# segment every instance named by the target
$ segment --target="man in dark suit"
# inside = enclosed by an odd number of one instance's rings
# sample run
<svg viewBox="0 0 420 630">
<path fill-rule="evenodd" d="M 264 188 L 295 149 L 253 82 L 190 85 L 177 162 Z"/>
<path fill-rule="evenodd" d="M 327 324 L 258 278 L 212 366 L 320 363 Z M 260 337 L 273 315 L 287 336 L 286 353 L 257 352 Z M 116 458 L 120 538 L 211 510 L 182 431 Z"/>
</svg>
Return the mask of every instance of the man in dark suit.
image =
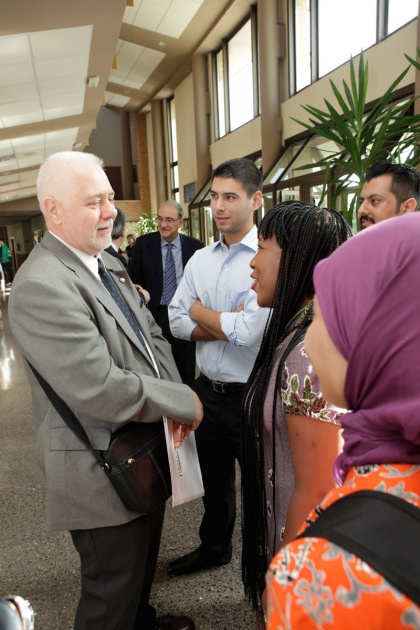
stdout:
<svg viewBox="0 0 420 630">
<path fill-rule="evenodd" d="M 100 451 L 108 449 L 111 435 L 129 422 L 158 422 L 166 415 L 175 421 L 175 445 L 180 445 L 189 431 L 198 427 L 202 416 L 201 404 L 194 392 L 182 383 L 165 339 L 120 263 L 103 251 L 110 244 L 112 227 L 115 216 L 114 193 L 103 169 L 102 161 L 91 153 L 63 152 L 49 156 L 40 169 L 37 183 L 38 197 L 48 231 L 16 275 L 9 302 L 10 326 L 24 356 L 71 409 L 85 430 L 94 448 Z M 147 516 L 127 510 L 93 454 L 70 429 L 49 400 L 32 372 L 28 369 L 28 377 L 31 384 L 37 460 L 46 477 L 48 531 L 69 530 L 81 561 L 81 596 L 76 614 L 75 630 L 194 630 L 194 623 L 187 617 L 166 616 L 156 619 L 156 611 L 148 602 L 157 559 L 164 514 L 164 504 Z M 118 303 L 100 279 L 104 274 L 119 294 Z"/>
<path fill-rule="evenodd" d="M 123 255 L 120 247 L 123 241 L 125 236 L 124 232 L 126 223 L 126 218 L 121 209 L 115 208 L 117 212 L 114 222 L 111 235 L 111 244 L 104 251 L 118 259 L 128 271 L 128 262 L 125 256 Z M 148 291 L 138 284 L 134 284 L 136 288 L 147 305 L 150 298 Z"/>
<path fill-rule="evenodd" d="M 183 382 L 192 386 L 195 380 L 195 342 L 178 339 L 173 336 L 170 330 L 168 316 L 168 306 L 183 275 L 185 266 L 193 254 L 205 245 L 199 240 L 179 233 L 183 220 L 183 208 L 176 200 L 168 200 L 159 207 L 157 219 L 158 231 L 137 238 L 135 245 L 131 270 L 131 275 L 133 282 L 137 283 L 150 292 L 150 301 L 148 307 L 161 329 L 163 334 L 171 345 L 174 358 Z M 169 276 L 167 272 L 168 251 L 172 255 L 175 268 L 176 281 L 169 287 L 164 285 Z"/>
<path fill-rule="evenodd" d="M 104 250 L 121 261 L 125 268 L 128 269 L 128 262 L 126 258 L 122 253 L 120 247 L 124 239 L 124 232 L 126 223 L 126 219 L 124 214 L 119 208 L 115 208 L 117 213 L 116 217 L 115 217 L 111 235 L 111 244 Z"/>
</svg>

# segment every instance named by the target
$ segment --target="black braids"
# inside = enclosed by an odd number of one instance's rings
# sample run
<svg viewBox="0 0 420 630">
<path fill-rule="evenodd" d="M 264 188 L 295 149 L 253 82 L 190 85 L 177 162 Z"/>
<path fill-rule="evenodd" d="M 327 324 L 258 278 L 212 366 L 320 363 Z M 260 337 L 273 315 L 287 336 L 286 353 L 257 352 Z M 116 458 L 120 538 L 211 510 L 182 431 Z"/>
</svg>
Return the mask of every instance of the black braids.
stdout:
<svg viewBox="0 0 420 630">
<path fill-rule="evenodd" d="M 261 613 L 261 596 L 265 586 L 265 575 L 267 568 L 268 527 L 266 513 L 267 504 L 264 453 L 264 404 L 272 372 L 272 364 L 277 347 L 287 335 L 289 326 L 305 298 L 311 298 L 314 292 L 313 271 L 316 263 L 327 256 L 352 235 L 351 229 L 338 211 L 313 206 L 299 201 L 289 201 L 275 206 L 263 219 L 259 228 L 259 234 L 264 240 L 274 236 L 282 251 L 270 317 L 266 325 L 259 352 L 247 384 L 243 407 L 244 418 L 243 425 L 242 504 L 242 531 L 243 537 L 242 576 L 246 593 L 254 609 Z M 273 443 L 273 471 L 275 471 L 276 453 L 274 424 L 276 417 L 276 394 L 271 412 Z M 283 367 L 280 359 L 276 383 L 282 376 Z M 272 483 L 275 491 L 275 475 Z M 278 550 L 268 550 L 272 553 Z"/>
</svg>

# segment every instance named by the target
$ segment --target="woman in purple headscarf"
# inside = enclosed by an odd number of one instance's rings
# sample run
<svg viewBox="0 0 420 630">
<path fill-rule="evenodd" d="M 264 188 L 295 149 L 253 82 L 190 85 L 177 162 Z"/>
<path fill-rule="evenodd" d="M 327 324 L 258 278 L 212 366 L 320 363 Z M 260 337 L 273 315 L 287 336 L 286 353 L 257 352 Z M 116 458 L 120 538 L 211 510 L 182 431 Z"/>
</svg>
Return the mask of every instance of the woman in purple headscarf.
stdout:
<svg viewBox="0 0 420 630">
<path fill-rule="evenodd" d="M 306 335 L 305 347 L 320 381 L 324 397 L 335 405 L 352 410 L 342 418 L 344 449 L 335 462 L 335 475 L 339 486 L 328 493 L 322 502 L 309 516 L 300 531 L 300 537 L 282 548 L 273 560 L 267 575 L 268 607 L 268 630 L 329 628 L 375 630 L 406 628 L 420 628 L 420 608 L 411 590 L 418 587 L 406 576 L 407 589 L 392 573 L 385 573 L 366 561 L 361 549 L 355 554 L 319 535 L 310 533 L 309 526 L 316 527 L 334 511 L 342 516 L 344 503 L 336 504 L 341 499 L 362 490 L 387 503 L 390 494 L 405 501 L 392 500 L 415 513 L 414 523 L 419 533 L 407 540 L 400 525 L 391 530 L 392 538 L 379 549 L 379 556 L 387 557 L 386 548 L 393 548 L 397 565 L 403 548 L 410 550 L 420 537 L 420 523 L 416 521 L 420 498 L 420 213 L 385 221 L 345 243 L 327 259 L 317 264 L 314 276 L 315 291 L 314 320 Z M 367 518 L 370 529 L 379 536 L 390 523 L 381 521 L 374 508 L 359 514 Z"/>
</svg>

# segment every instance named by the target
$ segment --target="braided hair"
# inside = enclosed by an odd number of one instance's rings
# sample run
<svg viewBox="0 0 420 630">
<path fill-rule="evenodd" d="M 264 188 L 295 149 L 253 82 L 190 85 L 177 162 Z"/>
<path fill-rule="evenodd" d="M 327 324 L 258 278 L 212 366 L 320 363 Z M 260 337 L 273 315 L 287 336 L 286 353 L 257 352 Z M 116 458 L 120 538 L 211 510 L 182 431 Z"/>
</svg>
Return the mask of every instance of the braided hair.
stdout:
<svg viewBox="0 0 420 630">
<path fill-rule="evenodd" d="M 303 303 L 314 295 L 313 270 L 318 261 L 329 256 L 338 246 L 352 236 L 352 230 L 338 211 L 317 207 L 298 201 L 286 201 L 275 206 L 262 220 L 258 233 L 264 240 L 274 236 L 281 249 L 281 255 L 270 317 L 266 326 L 258 355 L 247 384 L 243 407 L 244 414 L 242 448 L 243 463 L 242 468 L 242 532 L 243 536 L 242 575 L 245 591 L 255 610 L 261 612 L 260 601 L 265 585 L 264 579 L 267 568 L 267 547 L 268 533 L 267 529 L 263 429 L 264 404 L 272 374 L 272 365 L 275 353 L 279 345 L 291 331 L 291 321 L 296 325 L 296 316 Z M 273 454 L 273 468 L 275 471 L 275 433 L 274 429 L 276 405 L 276 396 L 274 396 L 272 414 Z M 282 373 L 282 360 L 280 360 L 276 383 Z"/>
</svg>

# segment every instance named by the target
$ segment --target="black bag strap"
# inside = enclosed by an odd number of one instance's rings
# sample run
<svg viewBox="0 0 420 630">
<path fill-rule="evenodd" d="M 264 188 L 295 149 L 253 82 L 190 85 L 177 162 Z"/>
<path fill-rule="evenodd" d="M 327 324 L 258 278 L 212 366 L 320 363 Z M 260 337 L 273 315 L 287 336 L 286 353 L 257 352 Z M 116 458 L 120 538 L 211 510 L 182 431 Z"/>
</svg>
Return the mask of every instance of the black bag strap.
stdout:
<svg viewBox="0 0 420 630">
<path fill-rule="evenodd" d="M 73 412 L 63 400 L 58 395 L 55 391 L 31 364 L 27 359 L 28 364 L 53 406 L 68 426 L 82 442 L 86 446 L 90 449 L 98 462 L 103 468 L 104 462 L 98 451 L 94 450 L 88 436 L 83 427 Z"/>
<path fill-rule="evenodd" d="M 361 490 L 343 497 L 327 508 L 298 538 L 311 537 L 324 538 L 353 553 L 377 571 L 401 592 L 408 596 L 411 600 L 420 606 L 420 509 L 406 500 L 385 492 L 370 490 Z"/>
</svg>

